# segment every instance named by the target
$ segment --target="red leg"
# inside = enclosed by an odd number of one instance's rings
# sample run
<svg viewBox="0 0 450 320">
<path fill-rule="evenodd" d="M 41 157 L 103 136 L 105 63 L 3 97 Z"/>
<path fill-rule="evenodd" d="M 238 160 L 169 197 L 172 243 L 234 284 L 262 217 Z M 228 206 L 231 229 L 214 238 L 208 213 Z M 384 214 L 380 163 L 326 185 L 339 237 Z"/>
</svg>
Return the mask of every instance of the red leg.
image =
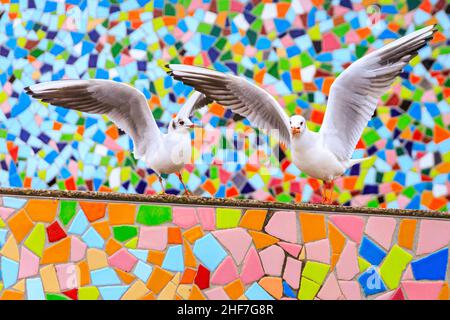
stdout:
<svg viewBox="0 0 450 320">
<path fill-rule="evenodd" d="M 334 180 L 331 180 L 330 185 L 331 183 L 331 192 L 329 205 L 330 204 L 332 205 L 333 204 L 333 200 L 334 186 Z"/>
<path fill-rule="evenodd" d="M 158 175 L 158 179 L 162 189 L 162 194 L 166 194 L 165 189 L 163 184 L 162 179 L 160 175 Z"/>
<path fill-rule="evenodd" d="M 185 194 L 188 196 L 191 196 L 192 195 L 188 190 L 182 179 L 182 176 L 180 172 L 178 172 L 177 175 L 185 190 Z"/>
<path fill-rule="evenodd" d="M 328 204 L 332 204 L 333 202 L 334 183 L 334 180 L 330 180 L 332 181 L 324 181 L 323 184 L 323 199 L 322 203 Z M 328 189 L 330 189 L 330 195 L 329 193 L 330 198 L 328 198 L 328 194 L 327 193 Z"/>
<path fill-rule="evenodd" d="M 326 193 L 328 186 L 327 182 L 325 181 L 323 181 L 322 194 L 322 204 L 327 204 L 328 200 L 327 197 L 327 193 Z"/>
</svg>

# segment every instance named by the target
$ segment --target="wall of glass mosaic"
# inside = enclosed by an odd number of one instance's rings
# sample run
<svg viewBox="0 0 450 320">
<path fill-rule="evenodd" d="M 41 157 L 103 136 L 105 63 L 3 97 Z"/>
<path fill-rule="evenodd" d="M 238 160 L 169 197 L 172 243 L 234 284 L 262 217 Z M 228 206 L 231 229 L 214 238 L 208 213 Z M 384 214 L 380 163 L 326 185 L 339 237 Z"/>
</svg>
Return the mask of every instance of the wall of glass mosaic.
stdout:
<svg viewBox="0 0 450 320">
<path fill-rule="evenodd" d="M 110 191 L 153 194 L 161 191 L 156 175 L 144 163 L 133 158 L 131 140 L 104 116 L 88 115 L 42 104 L 26 95 L 23 88 L 38 82 L 65 79 L 111 79 L 131 84 L 144 93 L 159 125 L 165 127 L 193 89 L 168 77 L 164 69 L 165 63 L 183 63 L 199 65 L 243 76 L 262 86 L 275 96 L 289 114 L 307 114 L 309 128 L 316 131 L 320 128 L 331 83 L 351 62 L 388 42 L 425 25 L 436 23 L 439 29 L 430 45 L 423 49 L 382 97 L 377 111 L 358 144 L 355 157 L 375 156 L 362 166 L 355 166 L 335 183 L 335 203 L 368 207 L 448 210 L 450 187 L 450 120 L 449 39 L 450 32 L 449 3 L 445 0 L 378 1 L 358 0 L 233 1 L 187 0 L 59 1 L 1 0 L 0 8 L 0 186 L 45 189 Z M 254 132 L 247 120 L 238 120 L 231 112 L 214 103 L 207 110 L 197 112 L 193 121 L 200 125 L 212 144 L 196 151 L 202 160 L 186 167 L 182 175 L 189 189 L 196 195 L 210 197 L 239 197 L 263 200 L 318 202 L 322 200 L 320 183 L 304 175 L 291 163 L 288 151 L 280 151 L 280 166 L 268 175 L 264 166 L 235 163 L 220 164 L 217 143 L 224 140 L 233 145 L 225 131 Z M 175 174 L 167 178 L 167 192 L 174 194 L 181 193 L 183 189 Z"/>
<path fill-rule="evenodd" d="M 169 299 L 247 299 L 251 300 L 296 299 L 303 300 L 326 299 L 449 300 L 449 271 L 450 221 L 447 217 L 418 216 L 414 217 L 390 216 L 385 214 L 329 213 L 310 210 L 264 209 L 248 209 L 207 205 L 187 207 L 179 204 L 101 200 L 51 199 L 3 195 L 0 200 L 0 299 L 66 300 Z"/>
</svg>

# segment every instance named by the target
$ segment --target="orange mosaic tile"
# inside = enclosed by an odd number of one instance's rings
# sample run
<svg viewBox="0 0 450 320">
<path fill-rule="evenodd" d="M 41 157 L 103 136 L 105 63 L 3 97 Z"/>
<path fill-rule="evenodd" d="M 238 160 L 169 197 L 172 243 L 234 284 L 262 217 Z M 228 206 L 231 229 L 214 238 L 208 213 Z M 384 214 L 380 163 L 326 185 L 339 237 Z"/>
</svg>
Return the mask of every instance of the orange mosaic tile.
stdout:
<svg viewBox="0 0 450 320">
<path fill-rule="evenodd" d="M 320 214 L 300 213 L 300 223 L 302 231 L 302 236 L 305 243 L 323 239 L 326 238 L 326 233 L 325 216 Z"/>
<path fill-rule="evenodd" d="M 117 268 L 114 268 L 115 271 L 119 277 L 125 284 L 129 284 L 133 282 L 136 278 L 132 273 L 129 273 L 121 270 Z"/>
<path fill-rule="evenodd" d="M 193 285 L 188 300 L 206 300 L 206 298 L 198 287 L 197 285 Z"/>
<path fill-rule="evenodd" d="M 161 266 L 164 259 L 165 253 L 165 252 L 154 250 L 149 250 L 147 258 L 147 262 L 160 266 Z"/>
<path fill-rule="evenodd" d="M 43 255 L 41 260 L 41 264 L 60 263 L 68 262 L 70 257 L 70 253 L 71 239 L 69 238 L 64 238 L 64 239 L 51 246 L 48 247 L 44 250 Z"/>
<path fill-rule="evenodd" d="M 24 294 L 25 293 L 12 290 L 5 290 L 2 294 L 0 298 L 0 300 L 24 300 Z"/>
<path fill-rule="evenodd" d="M 79 203 L 81 208 L 85 214 L 89 222 L 92 222 L 100 219 L 104 217 L 106 212 L 106 203 L 98 202 L 93 202 L 95 201 L 88 202 L 80 201 Z"/>
<path fill-rule="evenodd" d="M 340 254 L 344 248 L 346 239 L 339 229 L 329 222 L 328 225 L 328 230 L 330 243 L 332 251 L 332 253 L 336 254 Z"/>
<path fill-rule="evenodd" d="M 224 290 L 230 298 L 231 300 L 235 300 L 242 296 L 244 294 L 245 288 L 241 280 L 239 279 L 238 279 L 228 284 L 224 287 Z"/>
<path fill-rule="evenodd" d="M 168 227 L 168 243 L 171 244 L 179 244 L 183 243 L 182 237 L 181 228 L 177 227 Z"/>
<path fill-rule="evenodd" d="M 43 287 L 46 292 L 57 293 L 61 291 L 58 280 L 55 267 L 53 264 L 52 264 L 44 266 L 40 270 L 40 275 L 43 285 Z M 82 281 L 79 281 L 80 285 L 81 285 Z"/>
<path fill-rule="evenodd" d="M 89 285 L 91 280 L 90 278 L 89 267 L 87 261 L 82 261 L 77 265 L 79 274 L 79 280 L 80 286 L 84 286 Z"/>
<path fill-rule="evenodd" d="M 402 247 L 411 250 L 413 249 L 417 220 L 411 219 L 403 219 L 400 223 L 399 227 L 398 238 L 398 244 Z"/>
<path fill-rule="evenodd" d="M 197 273 L 197 271 L 191 268 L 186 268 L 181 279 L 180 283 L 183 284 L 192 284 Z"/>
<path fill-rule="evenodd" d="M 0 255 L 8 258 L 15 261 L 19 261 L 20 256 L 19 253 L 19 249 L 16 241 L 13 235 L 11 235 L 3 246 L 0 252 Z"/>
<path fill-rule="evenodd" d="M 283 295 L 282 279 L 278 277 L 264 277 L 259 281 L 259 285 L 264 289 L 272 296 L 277 299 L 281 299 Z"/>
<path fill-rule="evenodd" d="M 184 263 L 186 267 L 191 267 L 195 268 L 197 265 L 196 259 L 193 253 L 192 249 L 187 241 L 185 241 L 183 242 L 184 252 Z"/>
<path fill-rule="evenodd" d="M 158 267 L 155 267 L 150 276 L 147 283 L 147 288 L 156 294 L 159 294 L 161 291 L 173 277 L 173 274 L 170 272 L 162 269 Z"/>
<path fill-rule="evenodd" d="M 122 246 L 119 242 L 112 238 L 111 238 L 107 241 L 106 245 L 105 250 L 108 255 L 110 255 L 114 254 L 114 253 L 122 248 Z"/>
<path fill-rule="evenodd" d="M 109 221 L 110 225 L 131 225 L 135 223 L 136 211 L 136 205 L 132 204 L 118 203 L 109 203 L 107 207 Z"/>
<path fill-rule="evenodd" d="M 260 231 L 262 228 L 267 215 L 267 210 L 254 210 L 248 209 L 245 213 L 242 218 L 239 225 L 241 227 L 258 231 Z"/>
<path fill-rule="evenodd" d="M 45 199 L 30 199 L 24 207 L 25 211 L 26 211 L 31 219 L 36 222 L 45 222 L 50 223 L 55 219 L 58 207 L 58 201 L 53 199 L 49 200 Z"/>
<path fill-rule="evenodd" d="M 183 233 L 183 237 L 189 241 L 192 245 L 197 239 L 202 238 L 204 234 L 202 229 L 201 226 L 197 226 L 193 227 Z"/>
<path fill-rule="evenodd" d="M 108 239 L 111 235 L 110 225 L 109 225 L 108 221 L 100 221 L 98 222 L 92 223 L 92 225 L 94 228 L 100 235 L 104 240 Z"/>
<path fill-rule="evenodd" d="M 10 218 L 7 223 L 17 242 L 20 243 L 28 234 L 30 232 L 34 225 L 32 221 L 27 214 L 25 210 L 20 210 L 20 211 Z"/>
<path fill-rule="evenodd" d="M 142 300 L 156 300 L 156 297 L 154 293 L 150 292 L 149 293 L 145 295 L 145 296 L 140 299 Z"/>
<path fill-rule="evenodd" d="M 279 242 L 279 239 L 277 238 L 262 232 L 254 231 L 250 230 L 248 231 L 253 240 L 256 249 L 262 249 L 269 246 Z"/>
<path fill-rule="evenodd" d="M 331 270 L 334 270 L 334 268 L 336 265 L 339 259 L 340 255 L 340 253 L 332 253 L 331 256 L 330 266 Z"/>
<path fill-rule="evenodd" d="M 139 300 L 145 296 L 149 291 L 145 285 L 141 280 L 136 280 L 129 288 L 126 292 L 121 298 L 121 300 Z"/>
<path fill-rule="evenodd" d="M 450 292 L 449 285 L 448 283 L 444 283 L 442 288 L 439 294 L 438 300 L 449 300 L 450 296 Z"/>
</svg>

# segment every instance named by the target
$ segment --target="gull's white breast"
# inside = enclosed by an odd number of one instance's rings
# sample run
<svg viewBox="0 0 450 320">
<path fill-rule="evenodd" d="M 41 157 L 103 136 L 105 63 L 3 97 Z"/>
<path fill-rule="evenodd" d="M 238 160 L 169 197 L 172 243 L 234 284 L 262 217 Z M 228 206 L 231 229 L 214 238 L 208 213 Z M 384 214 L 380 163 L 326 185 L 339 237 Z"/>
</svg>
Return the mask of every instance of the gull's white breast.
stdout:
<svg viewBox="0 0 450 320">
<path fill-rule="evenodd" d="M 300 137 L 292 139 L 291 146 L 291 153 L 293 162 L 301 171 L 314 178 L 326 181 L 332 180 L 340 176 L 345 172 L 346 168 L 336 157 L 333 153 L 324 147 L 319 135 L 313 132 L 306 130 Z"/>
<path fill-rule="evenodd" d="M 180 171 L 184 168 L 185 164 L 189 162 L 191 157 L 191 144 L 190 133 L 187 131 L 173 131 L 166 134 L 162 135 L 162 141 L 157 150 L 153 150 L 145 155 L 145 160 L 146 164 L 155 171 L 160 174 L 165 174 L 176 173 Z"/>
</svg>

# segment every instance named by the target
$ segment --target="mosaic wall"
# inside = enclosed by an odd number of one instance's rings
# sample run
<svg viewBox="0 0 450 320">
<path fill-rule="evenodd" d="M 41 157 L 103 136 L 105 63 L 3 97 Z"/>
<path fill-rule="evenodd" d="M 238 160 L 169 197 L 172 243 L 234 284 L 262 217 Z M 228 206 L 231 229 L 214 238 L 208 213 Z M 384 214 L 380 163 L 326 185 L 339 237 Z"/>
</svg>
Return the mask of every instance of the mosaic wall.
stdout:
<svg viewBox="0 0 450 320">
<path fill-rule="evenodd" d="M 380 12 L 374 11 L 373 1 L 328 0 L 262 1 L 159 0 L 73 1 L 1 0 L 0 5 L 0 109 L 0 181 L 2 186 L 79 190 L 94 190 L 145 193 L 160 192 L 160 186 L 154 173 L 132 157 L 130 140 L 104 117 L 88 115 L 43 105 L 27 96 L 22 88 L 37 82 L 70 78 L 107 78 L 132 84 L 144 93 L 159 125 L 165 127 L 192 90 L 167 76 L 162 66 L 167 63 L 190 63 L 244 76 L 265 88 L 276 96 L 288 114 L 308 113 L 310 130 L 318 130 L 324 115 L 326 99 L 332 80 L 353 61 L 387 42 L 424 25 L 437 23 L 439 30 L 430 45 L 421 51 L 381 100 L 378 110 L 358 144 L 355 156 L 375 155 L 370 163 L 352 168 L 344 178 L 338 180 L 335 188 L 336 202 L 345 205 L 397 208 L 448 210 L 450 158 L 450 91 L 449 68 L 450 4 L 445 0 L 380 0 Z M 233 121 L 233 114 L 214 103 L 207 112 L 197 113 L 194 121 L 202 125 L 213 146 L 199 151 L 204 163 L 187 166 L 183 176 L 190 190 L 199 196 L 238 197 L 283 201 L 322 201 L 319 182 L 304 175 L 290 162 L 289 154 L 282 152 L 279 169 L 269 174 L 264 167 L 242 164 L 218 165 L 217 141 L 225 140 L 225 130 L 252 131 L 247 121 Z M 174 174 L 167 179 L 168 193 L 178 194 L 183 188 Z"/>
<path fill-rule="evenodd" d="M 339 214 L 322 214 L 311 212 L 277 211 L 199 206 L 188 207 L 139 203 L 37 199 L 3 196 L 0 210 L 0 299 L 113 299 L 298 299 L 302 300 L 319 299 L 449 299 L 449 266 L 450 220 L 434 218 L 401 218 L 397 217 Z"/>
</svg>

